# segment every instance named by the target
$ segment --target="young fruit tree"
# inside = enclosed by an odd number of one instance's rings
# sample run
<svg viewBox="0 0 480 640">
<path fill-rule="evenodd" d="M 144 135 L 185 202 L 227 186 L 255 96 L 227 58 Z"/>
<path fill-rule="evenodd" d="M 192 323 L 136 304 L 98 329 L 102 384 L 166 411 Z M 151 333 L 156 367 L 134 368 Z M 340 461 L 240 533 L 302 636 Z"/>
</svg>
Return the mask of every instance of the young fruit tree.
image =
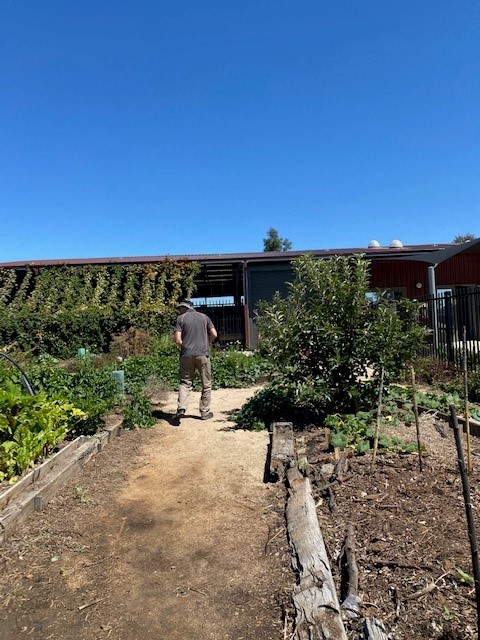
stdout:
<svg viewBox="0 0 480 640">
<path fill-rule="evenodd" d="M 424 339 L 425 331 L 417 322 L 417 308 L 413 301 L 405 300 L 395 302 L 379 294 L 373 303 L 368 297 L 369 287 L 368 262 L 360 256 L 334 258 L 322 260 L 307 256 L 302 256 L 293 261 L 294 276 L 287 298 L 281 298 L 277 293 L 272 301 L 260 303 L 257 320 L 260 352 L 269 358 L 278 373 L 278 377 L 251 402 L 258 407 L 269 407 L 274 415 L 267 418 L 290 417 L 298 410 L 306 417 L 310 414 L 323 414 L 337 412 L 355 412 L 374 398 L 378 387 L 378 379 L 383 366 L 386 380 L 396 375 L 415 354 Z M 242 409 L 250 421 L 254 411 L 252 404 Z"/>
</svg>

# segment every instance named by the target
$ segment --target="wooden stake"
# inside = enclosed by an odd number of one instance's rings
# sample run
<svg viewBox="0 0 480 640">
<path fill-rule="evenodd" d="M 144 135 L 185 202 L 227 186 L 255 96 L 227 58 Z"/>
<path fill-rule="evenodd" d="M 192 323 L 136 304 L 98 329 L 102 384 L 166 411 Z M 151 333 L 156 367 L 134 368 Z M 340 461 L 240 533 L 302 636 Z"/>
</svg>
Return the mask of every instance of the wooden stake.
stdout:
<svg viewBox="0 0 480 640">
<path fill-rule="evenodd" d="M 465 426 L 467 441 L 467 469 L 469 474 L 471 474 L 473 469 L 471 446 L 469 414 L 468 387 L 468 372 L 467 351 L 466 328 L 464 325 L 463 330 L 463 371 L 464 393 L 464 412 Z"/>
<path fill-rule="evenodd" d="M 450 404 L 450 424 L 454 431 L 456 447 L 457 448 L 458 462 L 462 483 L 463 493 L 471 551 L 473 572 L 476 596 L 477 612 L 477 633 L 480 633 L 480 570 L 478 550 L 473 510 L 471 501 L 469 480 L 465 464 L 462 442 L 455 406 Z"/>
<path fill-rule="evenodd" d="M 415 373 L 413 365 L 411 368 L 411 381 L 412 389 L 413 405 L 415 420 L 416 427 L 417 443 L 419 459 L 419 466 L 420 472 L 423 472 L 423 468 L 421 450 L 420 427 L 419 420 L 419 416 L 417 399 L 416 390 Z"/>
<path fill-rule="evenodd" d="M 348 575 L 348 584 L 347 595 L 341 606 L 348 618 L 358 618 L 360 615 L 360 606 L 361 600 L 358 594 L 358 586 L 359 582 L 358 575 L 359 574 L 355 551 L 355 528 L 353 524 L 348 524 L 344 546 L 342 552 L 342 563 L 345 567 Z"/>
<path fill-rule="evenodd" d="M 382 365 L 381 372 L 380 383 L 378 399 L 377 412 L 377 417 L 375 429 L 373 454 L 372 458 L 371 469 L 373 470 L 376 460 L 376 455 L 378 447 L 379 429 L 381 417 L 382 401 L 383 394 L 384 374 L 384 368 Z"/>
</svg>

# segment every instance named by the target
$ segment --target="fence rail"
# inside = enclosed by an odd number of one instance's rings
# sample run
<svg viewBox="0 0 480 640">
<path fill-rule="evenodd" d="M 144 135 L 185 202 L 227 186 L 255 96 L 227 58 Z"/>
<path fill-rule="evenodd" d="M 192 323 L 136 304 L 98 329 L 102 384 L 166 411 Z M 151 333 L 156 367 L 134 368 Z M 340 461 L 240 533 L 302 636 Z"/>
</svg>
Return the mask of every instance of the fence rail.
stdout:
<svg viewBox="0 0 480 640">
<path fill-rule="evenodd" d="M 197 310 L 209 316 L 217 329 L 219 342 L 222 346 L 226 346 L 230 344 L 235 344 L 238 346 L 244 346 L 245 339 L 244 324 L 244 310 L 243 305 L 237 305 L 221 303 L 212 303 L 210 301 L 208 305 L 195 305 Z"/>
<path fill-rule="evenodd" d="M 420 300 L 420 323 L 429 329 L 429 334 L 426 346 L 420 351 L 419 355 L 433 356 L 458 368 L 463 366 L 464 348 L 467 354 L 467 366 L 470 371 L 477 371 L 480 367 L 480 288 L 466 288 L 452 293 L 446 293 L 437 297 L 430 297 Z"/>
</svg>

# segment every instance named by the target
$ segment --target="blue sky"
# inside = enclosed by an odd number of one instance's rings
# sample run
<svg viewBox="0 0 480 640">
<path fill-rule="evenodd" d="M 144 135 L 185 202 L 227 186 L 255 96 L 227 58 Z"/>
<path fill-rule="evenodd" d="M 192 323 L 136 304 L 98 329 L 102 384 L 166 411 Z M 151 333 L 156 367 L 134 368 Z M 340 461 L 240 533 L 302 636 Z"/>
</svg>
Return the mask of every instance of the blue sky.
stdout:
<svg viewBox="0 0 480 640">
<path fill-rule="evenodd" d="M 0 261 L 60 258 L 215 253 L 261 251 L 268 227 L 274 227 L 299 250 L 366 246 L 372 238 L 387 246 L 396 237 L 406 244 L 449 242 L 459 233 L 480 234 L 480 4 L 475 0 L 366 0 L 310 0 L 174 1 L 88 0 L 3 0 L 0 12 Z"/>
</svg>

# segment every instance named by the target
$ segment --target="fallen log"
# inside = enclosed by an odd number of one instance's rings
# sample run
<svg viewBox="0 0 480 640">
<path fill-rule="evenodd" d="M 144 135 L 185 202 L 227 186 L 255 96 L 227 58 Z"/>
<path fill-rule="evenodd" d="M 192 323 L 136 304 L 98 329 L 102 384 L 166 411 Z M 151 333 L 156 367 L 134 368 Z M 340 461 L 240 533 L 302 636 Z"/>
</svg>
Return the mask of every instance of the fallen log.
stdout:
<svg viewBox="0 0 480 640">
<path fill-rule="evenodd" d="M 305 477 L 295 468 L 289 468 L 287 472 L 288 490 L 289 494 L 286 507 L 287 529 L 293 554 L 292 563 L 298 574 L 299 581 L 294 590 L 293 597 L 296 613 L 294 640 L 348 640 L 341 617 L 340 607 L 322 534 L 319 525 L 309 479 Z"/>
<path fill-rule="evenodd" d="M 295 454 L 292 423 L 288 422 L 274 422 L 272 425 L 270 467 L 270 477 L 274 479 L 280 479 L 284 477 L 286 470 L 295 462 Z"/>
<path fill-rule="evenodd" d="M 388 635 L 382 621 L 376 618 L 365 618 L 363 631 L 365 640 L 388 640 Z"/>
</svg>

